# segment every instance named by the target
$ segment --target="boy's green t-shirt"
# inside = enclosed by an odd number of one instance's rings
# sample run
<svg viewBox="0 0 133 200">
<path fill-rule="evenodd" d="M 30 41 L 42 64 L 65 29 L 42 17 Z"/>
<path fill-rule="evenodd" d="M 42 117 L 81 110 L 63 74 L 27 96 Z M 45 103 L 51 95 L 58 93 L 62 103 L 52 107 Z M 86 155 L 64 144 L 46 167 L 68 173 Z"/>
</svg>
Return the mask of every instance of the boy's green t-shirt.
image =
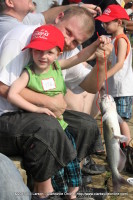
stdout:
<svg viewBox="0 0 133 200">
<path fill-rule="evenodd" d="M 33 70 L 32 69 L 32 64 L 27 65 L 25 68 L 28 72 L 29 76 L 29 81 L 27 87 L 32 90 L 38 92 L 52 97 L 53 96 L 57 95 L 61 93 L 64 95 L 66 94 L 66 86 L 63 77 L 60 65 L 59 64 L 57 60 L 56 63 L 57 69 L 53 69 L 53 67 L 51 64 L 49 71 L 43 74 L 35 74 Z M 64 131 L 68 125 L 63 119 L 58 119 L 58 120 L 60 124 Z"/>
</svg>

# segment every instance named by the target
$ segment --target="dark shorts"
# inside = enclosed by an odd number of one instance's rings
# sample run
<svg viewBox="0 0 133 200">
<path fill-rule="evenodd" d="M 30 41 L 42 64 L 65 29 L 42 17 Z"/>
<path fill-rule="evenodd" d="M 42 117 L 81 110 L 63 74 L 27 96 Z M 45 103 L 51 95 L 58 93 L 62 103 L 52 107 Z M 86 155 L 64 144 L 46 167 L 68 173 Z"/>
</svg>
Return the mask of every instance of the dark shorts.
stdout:
<svg viewBox="0 0 133 200">
<path fill-rule="evenodd" d="M 63 115 L 65 120 L 69 125 L 68 130 L 74 138 L 77 149 L 77 153 L 73 146 L 71 142 L 66 135 L 60 125 L 58 121 L 54 118 L 44 114 L 30 113 L 21 111 L 23 112 L 9 113 L 5 114 L 0 117 L 0 152 L 8 156 L 22 155 L 23 159 L 25 168 L 28 174 L 32 176 L 35 180 L 39 182 L 44 181 L 56 174 L 57 171 L 64 167 L 70 162 L 77 156 L 79 161 L 91 154 L 95 152 L 103 149 L 101 137 L 96 121 L 87 114 L 74 111 L 66 111 Z"/>
<path fill-rule="evenodd" d="M 44 181 L 56 174 L 57 171 L 64 167 L 76 157 L 76 151 L 73 147 L 72 143 L 64 132 L 59 123 L 56 119 L 47 115 L 43 114 L 32 113 L 24 112 L 18 112 L 16 113 L 9 113 L 4 115 L 0 117 L 0 152 L 8 156 L 17 155 L 22 155 L 24 163 L 25 168 L 28 174 L 32 176 L 34 180 L 39 182 Z"/>
<path fill-rule="evenodd" d="M 126 96 L 124 97 L 116 97 L 114 98 L 116 105 L 118 114 L 123 118 L 126 119 L 130 119 L 132 115 L 132 97 L 130 96 Z"/>
<path fill-rule="evenodd" d="M 77 154 L 78 160 L 80 161 L 84 158 L 91 154 L 95 153 L 95 152 L 104 150 L 103 144 L 102 143 L 101 134 L 98 127 L 96 120 L 94 119 L 89 115 L 85 113 L 74 111 L 68 111 L 67 109 L 63 115 L 65 121 L 69 124 L 67 128 L 68 128 L 68 130 L 74 138 L 76 144 Z"/>
</svg>

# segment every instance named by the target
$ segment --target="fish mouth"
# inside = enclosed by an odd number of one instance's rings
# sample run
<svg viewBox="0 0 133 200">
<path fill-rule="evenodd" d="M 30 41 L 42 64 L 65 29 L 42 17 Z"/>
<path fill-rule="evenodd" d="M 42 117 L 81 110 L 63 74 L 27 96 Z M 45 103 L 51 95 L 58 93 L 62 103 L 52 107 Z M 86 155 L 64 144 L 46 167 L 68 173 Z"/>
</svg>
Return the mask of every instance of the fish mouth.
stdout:
<svg viewBox="0 0 133 200">
<path fill-rule="evenodd" d="M 102 96 L 100 96 L 102 97 L 98 99 L 98 104 L 100 108 L 102 115 L 104 115 L 108 109 L 115 105 L 115 103 L 114 99 L 111 95 L 105 94 Z"/>
<path fill-rule="evenodd" d="M 104 103 L 105 104 L 106 103 L 107 104 L 113 102 L 115 102 L 113 97 L 111 95 L 105 94 L 100 98 L 98 100 L 98 104 L 101 105 L 99 104 Z"/>
</svg>

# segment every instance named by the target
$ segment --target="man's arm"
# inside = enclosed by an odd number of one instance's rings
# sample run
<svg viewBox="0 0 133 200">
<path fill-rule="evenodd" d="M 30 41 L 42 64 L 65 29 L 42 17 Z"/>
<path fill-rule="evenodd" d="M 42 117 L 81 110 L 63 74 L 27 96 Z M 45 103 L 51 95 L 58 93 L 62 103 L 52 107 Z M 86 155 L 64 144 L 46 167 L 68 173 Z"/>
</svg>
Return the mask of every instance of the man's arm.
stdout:
<svg viewBox="0 0 133 200">
<path fill-rule="evenodd" d="M 57 95 L 54 97 L 50 97 L 43 94 L 37 93 L 33 91 L 28 89 L 29 88 L 25 88 L 21 93 L 22 97 L 26 99 L 28 101 L 36 105 L 39 104 L 45 107 L 50 109 L 50 110 L 54 112 L 54 114 L 58 117 L 62 115 L 60 114 L 63 114 L 66 108 L 66 104 L 65 102 L 62 94 Z M 1 82 L 0 83 L 0 95 L 5 98 L 7 98 L 7 94 L 8 94 L 9 87 Z"/>
<path fill-rule="evenodd" d="M 54 23 L 55 20 L 59 13 L 64 12 L 64 11 L 72 6 L 78 6 L 78 4 L 68 4 L 70 5 L 59 6 L 51 8 L 41 13 L 45 16 L 44 17 L 47 25 L 49 23 Z M 85 8 L 89 10 L 95 18 L 96 14 L 97 16 L 97 13 L 101 14 L 102 13 L 100 7 L 96 7 L 95 5 L 91 4 L 80 4 L 80 6 Z"/>
<path fill-rule="evenodd" d="M 7 98 L 7 94 L 8 94 L 9 87 L 1 82 L 0 83 L 0 96 L 5 97 L 3 98 Z"/>
<path fill-rule="evenodd" d="M 106 77 L 105 70 L 106 61 L 112 50 L 113 46 L 111 43 L 109 44 L 108 44 L 104 46 L 100 45 L 100 48 L 97 49 L 96 54 L 97 62 L 99 67 L 99 71 L 97 71 L 97 63 L 94 67 L 84 80 L 82 82 L 80 85 L 80 87 L 84 89 L 86 91 L 90 93 L 96 93 L 101 87 L 104 82 Z M 98 81 L 97 78 L 97 72 L 98 74 Z M 104 53 L 105 51 L 105 55 Z M 98 87 L 99 85 L 99 89 Z"/>
</svg>

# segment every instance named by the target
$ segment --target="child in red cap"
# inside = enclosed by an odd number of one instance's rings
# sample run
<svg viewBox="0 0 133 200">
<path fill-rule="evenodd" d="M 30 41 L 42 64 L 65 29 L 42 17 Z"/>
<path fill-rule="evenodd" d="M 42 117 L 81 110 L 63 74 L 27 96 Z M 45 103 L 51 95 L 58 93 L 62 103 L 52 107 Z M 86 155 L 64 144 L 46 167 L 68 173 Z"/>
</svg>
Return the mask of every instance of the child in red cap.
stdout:
<svg viewBox="0 0 133 200">
<path fill-rule="evenodd" d="M 112 35 L 112 43 L 114 46 L 112 53 L 108 62 L 108 70 L 107 74 L 108 80 L 108 92 L 113 96 L 116 103 L 118 113 L 122 118 L 127 120 L 131 118 L 132 107 L 133 85 L 133 80 L 132 59 L 132 49 L 129 40 L 125 34 L 124 32 L 124 28 L 126 25 L 126 21 L 130 19 L 126 12 L 124 8 L 123 8 L 119 5 L 109 5 L 104 11 L 102 15 L 97 17 L 96 20 L 101 20 L 99 21 L 103 22 L 103 26 L 107 32 L 107 33 Z M 128 138 L 126 145 L 128 145 L 131 138 L 130 137 L 130 131 L 128 125 L 125 121 L 124 121 L 120 123 L 121 132 Z"/>
<path fill-rule="evenodd" d="M 86 61 L 89 56 L 96 50 L 96 47 L 101 43 L 97 40 L 94 45 L 95 46 L 88 47 L 81 52 L 75 56 L 67 60 L 63 60 L 57 61 L 59 54 L 63 51 L 64 43 L 64 37 L 62 33 L 59 29 L 52 25 L 45 25 L 38 28 L 33 32 L 30 43 L 22 50 L 31 49 L 32 56 L 33 58 L 33 62 L 27 65 L 24 70 L 20 77 L 13 83 L 9 91 L 8 95 L 8 99 L 10 102 L 23 109 L 31 112 L 44 113 L 56 117 L 53 112 L 46 108 L 42 107 L 39 105 L 34 105 L 30 103 L 24 99 L 20 96 L 20 92 L 26 87 L 37 92 L 50 96 L 54 96 L 61 93 L 61 94 L 65 95 L 66 91 L 66 87 L 63 78 L 62 74 L 61 69 L 69 68 L 81 62 Z M 79 187 L 82 183 L 80 167 L 78 159 L 77 158 L 74 160 L 56 174 L 52 179 L 53 186 L 55 191 L 64 193 L 68 192 L 69 193 L 68 197 L 71 199 L 76 197 L 76 192 L 78 191 Z M 68 124 L 64 121 L 62 115 L 58 118 L 57 118 L 65 133 L 73 144 L 74 148 L 76 148 L 76 145 L 74 139 L 70 133 L 69 133 L 67 128 Z"/>
</svg>

